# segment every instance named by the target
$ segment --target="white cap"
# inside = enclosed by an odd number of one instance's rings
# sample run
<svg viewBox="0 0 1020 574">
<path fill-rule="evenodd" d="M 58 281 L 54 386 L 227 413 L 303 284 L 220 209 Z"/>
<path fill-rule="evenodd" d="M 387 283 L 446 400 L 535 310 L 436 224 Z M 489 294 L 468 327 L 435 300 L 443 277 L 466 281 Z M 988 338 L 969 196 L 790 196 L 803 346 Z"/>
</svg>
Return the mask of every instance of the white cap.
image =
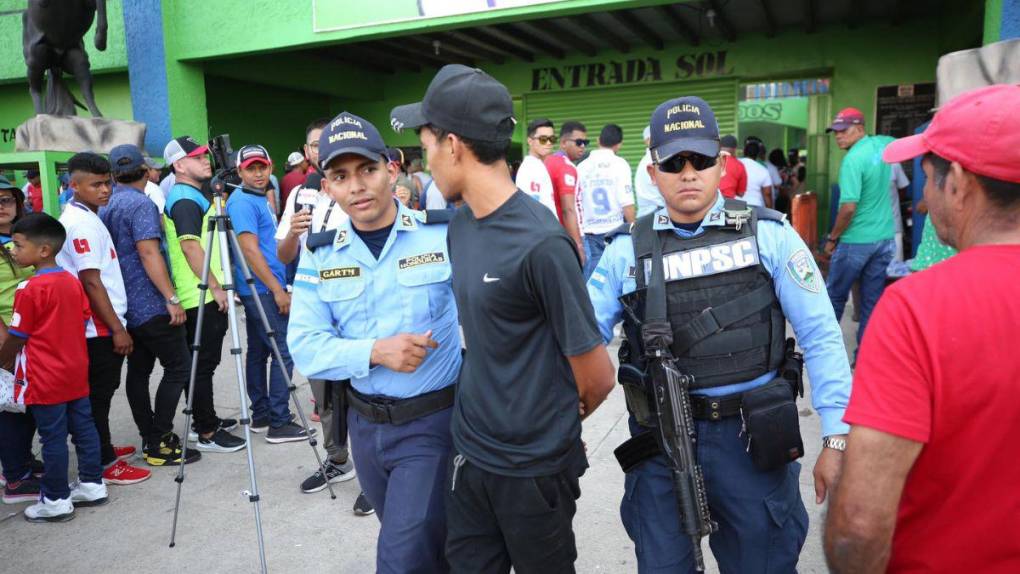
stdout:
<svg viewBox="0 0 1020 574">
<path fill-rule="evenodd" d="M 643 139 L 647 140 L 650 139 L 650 126 L 646 126 L 643 131 Z"/>
<path fill-rule="evenodd" d="M 303 154 L 295 151 L 290 154 L 287 159 L 287 166 L 294 167 L 306 160 Z"/>
</svg>

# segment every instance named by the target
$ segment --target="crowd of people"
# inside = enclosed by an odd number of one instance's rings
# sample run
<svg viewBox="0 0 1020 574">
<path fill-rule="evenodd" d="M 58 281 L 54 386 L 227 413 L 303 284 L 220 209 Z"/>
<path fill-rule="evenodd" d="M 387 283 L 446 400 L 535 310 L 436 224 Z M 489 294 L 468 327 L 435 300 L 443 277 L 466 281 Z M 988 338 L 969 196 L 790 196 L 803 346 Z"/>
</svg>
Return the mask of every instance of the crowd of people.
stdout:
<svg viewBox="0 0 1020 574">
<path fill-rule="evenodd" d="M 176 466 L 250 447 L 214 408 L 213 389 L 231 306 L 242 306 L 247 318 L 246 383 L 252 411 L 239 417 L 270 444 L 307 441 L 317 430 L 294 423 L 288 377 L 295 369 L 308 378 L 327 458 L 299 487 L 308 494 L 356 477 L 362 490 L 353 511 L 379 517 L 378 572 L 572 572 L 577 555 L 573 524 L 587 459 L 580 427 L 620 381 L 625 390 L 630 438 L 615 451 L 626 476 L 620 511 L 641 572 L 688 572 L 702 555 L 674 491 L 684 473 L 698 474 L 705 513 L 710 513 L 709 544 L 722 572 L 794 572 L 809 529 L 800 489 L 802 368 L 807 369 L 824 444 L 812 470 L 816 505 L 831 501 L 823 542 L 834 572 L 947 571 L 1015 572 L 1020 566 L 1017 537 L 1004 536 L 1019 504 L 1016 465 L 998 463 L 1020 421 L 1011 394 L 1020 378 L 1020 363 L 1004 344 L 1020 317 L 1015 285 L 1020 242 L 1020 178 L 1013 146 L 980 144 L 1020 134 L 1020 86 L 993 86 L 966 94 L 942 107 L 923 135 L 898 140 L 866 132 L 864 114 L 852 107 L 838 113 L 828 129 L 846 154 L 840 167 L 838 214 L 819 251 L 806 244 L 785 218 L 806 177 L 802 159 L 748 136 L 739 155 L 737 137 L 720 134 L 711 105 L 692 95 L 667 100 L 652 111 L 637 172 L 618 154 L 625 135 L 618 124 L 602 125 L 594 142 L 582 122 L 535 119 L 526 126 L 527 154 L 513 174 L 507 156 L 515 123 L 509 91 L 483 71 L 453 64 L 439 70 L 420 101 L 391 111 L 392 128 L 416 131 L 426 160 L 405 158 L 367 119 L 347 112 L 308 124 L 302 149 L 289 154 L 279 183 L 267 148 L 245 144 L 236 153 L 237 184 L 226 188 L 225 210 L 238 237 L 233 286 L 225 284 L 219 250 L 206 254 L 216 208 L 208 147 L 184 135 L 168 142 L 162 156 L 171 174 L 158 178 L 155 164 L 132 144 L 73 156 L 67 164 L 67 198 L 59 221 L 29 203 L 42 192 L 0 182 L 0 366 L 12 372 L 24 412 L 0 412 L 4 503 L 35 502 L 23 512 L 33 522 L 69 521 L 76 506 L 100 506 L 110 498 L 107 486 L 142 483 L 153 471 L 130 464 L 136 447 L 111 443 L 110 412 L 126 361 L 125 391 L 146 466 Z M 652 361 L 671 360 L 685 375 L 698 459 L 679 469 L 660 436 L 663 389 L 648 373 Z M 887 288 L 886 269 L 902 249 L 899 202 L 908 183 L 898 163 L 920 157 L 928 222 L 914 263 L 920 272 Z M 839 322 L 855 282 L 860 287 L 859 351 L 852 370 Z M 173 423 L 188 387 L 194 351 L 193 422 L 187 437 L 175 435 Z M 68 485 L 69 436 L 77 454 L 78 479 Z M 621 337 L 620 368 L 615 370 L 606 347 Z M 164 373 L 150 397 L 150 379 L 157 360 Z M 36 433 L 42 445 L 41 462 L 31 452 Z M 959 358 L 988 357 L 990 368 Z M 816 260 L 831 258 L 825 280 Z M 241 282 L 245 261 L 255 279 Z"/>
</svg>

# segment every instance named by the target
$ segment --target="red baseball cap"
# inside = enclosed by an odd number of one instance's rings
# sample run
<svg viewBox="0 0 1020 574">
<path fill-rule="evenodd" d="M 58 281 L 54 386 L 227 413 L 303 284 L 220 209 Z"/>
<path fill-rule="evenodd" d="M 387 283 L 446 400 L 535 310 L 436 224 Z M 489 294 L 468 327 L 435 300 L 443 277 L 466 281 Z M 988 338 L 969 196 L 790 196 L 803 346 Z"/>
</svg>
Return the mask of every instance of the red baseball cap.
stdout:
<svg viewBox="0 0 1020 574">
<path fill-rule="evenodd" d="M 923 133 L 898 139 L 887 146 L 883 153 L 883 160 L 888 163 L 899 163 L 931 152 L 947 160 L 957 162 L 968 171 L 998 180 L 1020 183 L 1020 96 L 1020 85 L 999 84 L 985 87 L 962 94 L 938 109 L 930 124 Z"/>
<path fill-rule="evenodd" d="M 852 107 L 848 107 L 838 112 L 830 126 L 826 130 L 826 132 L 839 131 L 843 131 L 854 125 L 863 125 L 865 121 L 864 115 L 859 109 Z"/>
<path fill-rule="evenodd" d="M 268 151 L 262 145 L 246 145 L 238 151 L 236 162 L 239 168 L 245 168 L 251 164 L 256 162 L 268 165 L 272 165 Z"/>
</svg>

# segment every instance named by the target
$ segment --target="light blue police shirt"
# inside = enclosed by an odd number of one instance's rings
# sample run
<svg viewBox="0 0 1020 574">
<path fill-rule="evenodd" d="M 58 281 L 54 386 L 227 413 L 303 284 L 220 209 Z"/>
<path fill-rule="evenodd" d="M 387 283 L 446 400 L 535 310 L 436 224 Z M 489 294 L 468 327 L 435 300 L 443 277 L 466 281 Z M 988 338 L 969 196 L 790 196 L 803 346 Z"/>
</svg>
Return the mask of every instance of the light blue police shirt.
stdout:
<svg viewBox="0 0 1020 574">
<path fill-rule="evenodd" d="M 360 393 L 398 398 L 408 398 L 444 388 L 456 382 L 461 365 L 461 344 L 457 312 L 452 291 L 446 224 L 424 224 L 426 214 L 400 205 L 394 225 L 378 260 L 354 231 L 349 219 L 336 229 L 332 243 L 313 250 L 303 248 L 295 279 L 287 340 L 296 368 L 308 378 L 331 380 L 351 379 L 353 387 Z M 430 330 L 439 347 L 428 351 L 424 360 L 414 373 L 396 372 L 382 366 L 370 365 L 371 350 L 376 340 L 403 333 L 423 334 Z"/>
<path fill-rule="evenodd" d="M 757 240 L 761 262 L 773 279 L 777 296 L 787 319 L 793 326 L 799 345 L 803 348 L 812 390 L 812 403 L 821 418 L 823 436 L 848 433 L 850 427 L 841 421 L 850 395 L 852 377 L 841 331 L 820 273 L 808 248 L 800 237 L 787 222 L 758 220 Z M 632 239 L 629 234 L 620 234 L 607 246 L 587 285 L 602 335 L 607 344 L 612 340 L 614 327 L 622 321 L 623 305 L 618 298 L 636 290 L 634 272 L 635 262 Z M 654 217 L 654 230 L 670 229 L 683 238 L 697 236 L 707 227 L 724 225 L 723 207 L 725 199 L 720 195 L 696 232 L 674 228 L 665 207 L 659 209 Z M 697 395 L 720 396 L 742 392 L 766 383 L 775 377 L 774 371 L 746 382 L 695 391 Z"/>
</svg>

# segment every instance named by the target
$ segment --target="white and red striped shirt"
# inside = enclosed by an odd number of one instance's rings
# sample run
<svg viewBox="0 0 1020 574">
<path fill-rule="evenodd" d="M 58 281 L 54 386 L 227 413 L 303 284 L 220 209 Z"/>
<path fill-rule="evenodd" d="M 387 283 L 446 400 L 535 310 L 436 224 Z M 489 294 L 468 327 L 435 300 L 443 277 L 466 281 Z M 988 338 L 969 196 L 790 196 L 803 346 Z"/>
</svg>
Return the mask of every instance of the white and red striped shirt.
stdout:
<svg viewBox="0 0 1020 574">
<path fill-rule="evenodd" d="M 127 309 L 126 292 L 117 256 L 110 233 L 96 213 L 78 201 L 71 200 L 59 219 L 68 234 L 62 249 L 56 258 L 57 264 L 77 278 L 81 270 L 96 269 L 100 271 L 101 280 L 107 291 L 111 303 L 122 325 L 125 325 L 125 313 Z M 86 338 L 112 336 L 112 331 L 97 315 L 86 325 Z"/>
</svg>

